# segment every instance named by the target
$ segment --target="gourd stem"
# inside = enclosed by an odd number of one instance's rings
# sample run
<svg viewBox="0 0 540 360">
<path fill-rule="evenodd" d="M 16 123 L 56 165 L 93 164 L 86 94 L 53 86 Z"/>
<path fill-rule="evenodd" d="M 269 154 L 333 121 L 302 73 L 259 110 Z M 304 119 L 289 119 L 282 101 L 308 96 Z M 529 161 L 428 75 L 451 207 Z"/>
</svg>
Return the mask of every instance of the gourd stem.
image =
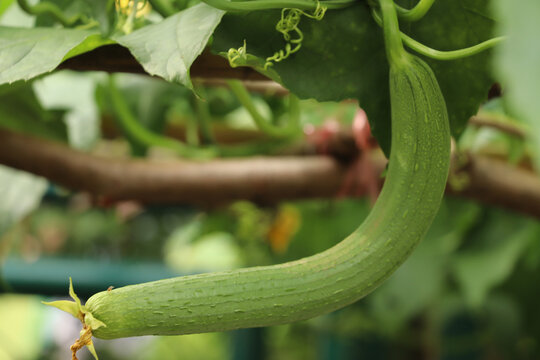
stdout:
<svg viewBox="0 0 540 360">
<path fill-rule="evenodd" d="M 415 7 L 409 10 L 402 7 L 396 4 L 395 5 L 396 10 L 398 15 L 400 19 L 411 22 L 419 20 L 425 16 L 425 15 L 430 9 L 435 1 L 436 0 L 420 0 Z"/>
<path fill-rule="evenodd" d="M 288 110 L 290 111 L 289 124 L 284 127 L 278 127 L 273 125 L 261 115 L 253 103 L 250 95 L 240 80 L 229 80 L 227 82 L 231 90 L 245 108 L 250 114 L 259 129 L 270 136 L 276 138 L 287 138 L 299 133 L 300 128 L 298 124 L 299 117 L 298 100 L 294 95 L 290 95 L 290 105 L 293 108 Z"/>
<path fill-rule="evenodd" d="M 507 36 L 502 36 L 493 38 L 472 46 L 460 49 L 447 51 L 436 50 L 421 43 L 407 35 L 401 32 L 400 35 L 404 45 L 405 45 L 416 52 L 424 56 L 437 60 L 445 61 L 461 59 L 467 57 L 472 56 L 489 49 L 507 39 Z M 376 22 L 381 26 L 383 26 L 383 21 L 379 13 L 373 10 L 372 14 Z"/>
<path fill-rule="evenodd" d="M 389 63 L 390 63 L 391 67 L 401 67 L 409 62 L 407 53 L 405 52 L 400 34 L 398 19 L 393 0 L 380 0 L 380 6 L 383 17 L 382 22 L 386 51 Z"/>
<path fill-rule="evenodd" d="M 339 9 L 347 7 L 355 3 L 358 0 L 330 0 L 324 1 L 302 0 L 267 0 L 245 1 L 212 0 L 201 0 L 205 3 L 215 8 L 226 11 L 250 11 L 276 9 L 289 8 L 304 10 L 310 10 L 314 11 L 321 6 L 330 9 Z"/>
</svg>

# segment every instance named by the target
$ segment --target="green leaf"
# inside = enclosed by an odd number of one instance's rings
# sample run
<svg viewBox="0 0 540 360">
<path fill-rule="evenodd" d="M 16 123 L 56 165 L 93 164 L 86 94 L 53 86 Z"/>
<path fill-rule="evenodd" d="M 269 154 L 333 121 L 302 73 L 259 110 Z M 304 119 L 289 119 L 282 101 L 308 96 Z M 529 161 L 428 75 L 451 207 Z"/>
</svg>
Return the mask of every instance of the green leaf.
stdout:
<svg viewBox="0 0 540 360">
<path fill-rule="evenodd" d="M 114 29 L 114 21 L 116 17 L 116 13 L 114 10 L 114 3 L 108 0 L 46 0 L 50 3 L 53 3 L 59 7 L 67 17 L 81 15 L 94 20 L 98 22 L 102 34 L 110 34 Z M 41 14 L 36 17 L 36 27 L 49 27 L 57 25 L 58 21 L 49 14 Z"/>
<path fill-rule="evenodd" d="M 492 210 L 481 227 L 477 228 L 468 238 L 474 242 L 467 248 L 459 252 L 452 261 L 451 271 L 460 286 L 469 305 L 476 307 L 482 304 L 491 289 L 500 284 L 512 273 L 515 265 L 530 243 L 537 237 L 539 226 L 536 221 L 509 215 L 501 211 Z"/>
<path fill-rule="evenodd" d="M 171 82 L 177 82 L 191 89 L 193 88 L 189 74 L 190 67 L 203 50 L 205 46 L 224 13 L 205 4 L 199 4 L 167 18 L 159 23 L 144 27 L 130 34 L 114 38 L 119 44 L 128 48 L 133 55 L 149 74 L 159 76 Z"/>
<path fill-rule="evenodd" d="M 101 34 L 94 34 L 89 36 L 82 42 L 78 45 L 69 51 L 65 56 L 63 60 L 66 60 L 75 56 L 88 52 L 97 48 L 106 45 L 112 44 L 116 43 L 112 40 L 104 38 Z"/>
<path fill-rule="evenodd" d="M 47 0 L 47 2 L 55 5 L 69 18 L 78 14 L 83 13 L 85 9 L 81 0 Z M 57 19 L 53 16 L 48 13 L 43 13 L 35 16 L 35 27 L 50 27 L 57 26 L 59 23 Z"/>
<path fill-rule="evenodd" d="M 298 52 L 274 66 L 284 85 L 301 98 L 314 98 L 319 101 L 338 101 L 349 98 L 356 98 L 368 115 L 374 134 L 385 151 L 389 150 L 390 138 L 390 111 L 388 81 L 388 67 L 385 54 L 382 32 L 372 19 L 369 8 L 364 2 L 346 9 L 328 11 L 321 22 L 303 18 L 299 26 L 304 35 L 302 47 Z M 425 18 L 408 29 L 408 33 L 423 43 L 442 49 L 455 49 L 475 44 L 490 37 L 493 23 L 487 14 L 488 0 L 461 1 L 449 0 L 438 0 Z M 491 81 L 489 77 L 488 54 L 480 54 L 468 59 L 451 62 L 428 61 L 434 69 L 447 102 L 453 134 L 460 133 L 469 117 L 475 113 L 479 105 L 486 97 Z M 227 14 L 216 31 L 212 49 L 217 52 L 226 52 L 230 48 L 239 48 L 246 39 L 248 53 L 264 59 L 284 47 L 283 36 L 274 29 L 280 18 L 280 11 L 260 11 L 240 15 Z"/>
<path fill-rule="evenodd" d="M 37 76 L 54 70 L 64 59 L 69 52 L 79 45 L 89 37 L 96 34 L 96 31 L 58 28 L 31 28 L 31 29 L 7 27 L 0 27 L 0 52 L 2 55 L 0 58 L 0 84 L 11 83 L 20 80 L 27 80 Z"/>
<path fill-rule="evenodd" d="M 531 130 L 528 134 L 536 146 L 534 151 L 536 167 L 540 170 L 540 103 L 538 99 L 538 85 L 540 81 L 540 45 L 538 41 L 538 34 L 540 34 L 540 2 L 536 0 L 522 0 L 517 5 L 515 1 L 503 0 L 496 0 L 494 4 L 494 9 L 500 22 L 498 31 L 509 36 L 508 41 L 504 42 L 497 51 L 494 63 L 496 70 L 508 91 L 505 92 L 505 98 L 510 106 L 513 113 L 522 118 L 530 125 Z"/>
<path fill-rule="evenodd" d="M 63 111 L 45 111 L 41 105 L 33 91 L 30 83 L 20 83 L 10 85 L 4 85 L 0 86 L 0 127 L 6 128 L 15 131 L 59 141 L 66 141 L 67 137 L 67 130 L 65 124 L 62 120 L 63 115 Z"/>
<path fill-rule="evenodd" d="M 13 4 L 14 0 L 3 0 L 0 4 L 0 16 Z"/>
<path fill-rule="evenodd" d="M 38 177 L 19 171 L 14 170 L 6 167 L 0 166 L 0 199 L 3 199 L 0 202 L 0 236 L 8 230 L 15 223 L 39 206 L 41 199 L 47 188 L 47 182 L 45 179 Z"/>
<path fill-rule="evenodd" d="M 56 109 L 65 109 L 65 125 L 70 145 L 80 149 L 89 149 L 100 136 L 99 117 L 95 99 L 96 83 L 103 78 L 103 74 L 92 74 L 67 71 L 60 71 L 34 81 L 33 86 L 36 93 L 40 101 L 44 108 L 49 110 Z"/>
<path fill-rule="evenodd" d="M 520 255 L 529 237 L 521 236 L 515 236 L 510 240 L 496 247 L 477 252 L 472 252 L 464 254 L 455 260 L 453 265 L 456 278 L 461 286 L 468 301 L 473 306 L 480 306 L 491 288 L 500 283 L 510 274 L 516 261 Z"/>
<path fill-rule="evenodd" d="M 106 35 L 110 35 L 115 29 L 115 23 L 117 19 L 117 14 L 115 10 L 115 3 L 110 0 L 79 0 L 84 2 L 87 6 L 89 10 L 89 16 L 98 21 L 100 29 L 102 34 Z"/>
</svg>

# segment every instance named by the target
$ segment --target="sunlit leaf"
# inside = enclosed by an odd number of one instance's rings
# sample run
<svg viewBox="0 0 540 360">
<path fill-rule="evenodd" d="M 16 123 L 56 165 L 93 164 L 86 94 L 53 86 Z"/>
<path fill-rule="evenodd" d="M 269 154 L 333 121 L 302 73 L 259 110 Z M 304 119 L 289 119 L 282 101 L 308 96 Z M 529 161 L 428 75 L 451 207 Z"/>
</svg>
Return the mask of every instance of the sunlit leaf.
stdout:
<svg viewBox="0 0 540 360">
<path fill-rule="evenodd" d="M 62 28 L 25 28 L 3 27 L 0 27 L 0 54 L 0 84 L 8 83 L 12 83 L 19 80 L 27 80 L 37 76 L 54 70 L 64 59 L 69 52 L 82 43 L 89 37 L 97 33 L 91 30 L 66 29 Z"/>
<path fill-rule="evenodd" d="M 180 83 L 191 89 L 192 85 L 189 75 L 190 68 L 195 59 L 199 56 L 222 17 L 224 12 L 203 4 L 199 4 L 167 18 L 159 23 L 147 26 L 133 32 L 134 33 L 114 38 L 118 43 L 128 48 L 149 74 L 160 76 L 168 81 Z"/>
</svg>

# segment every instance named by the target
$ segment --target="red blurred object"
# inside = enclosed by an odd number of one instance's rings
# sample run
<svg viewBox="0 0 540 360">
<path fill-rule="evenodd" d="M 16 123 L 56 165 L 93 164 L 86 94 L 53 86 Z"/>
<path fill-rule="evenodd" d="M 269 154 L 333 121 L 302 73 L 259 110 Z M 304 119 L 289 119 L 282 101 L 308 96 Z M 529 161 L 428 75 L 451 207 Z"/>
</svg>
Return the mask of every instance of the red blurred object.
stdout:
<svg viewBox="0 0 540 360">
<path fill-rule="evenodd" d="M 369 151 L 378 146 L 372 135 L 367 115 L 363 109 L 358 108 L 353 120 L 352 126 L 352 130 L 356 145 L 360 151 L 358 156 L 352 163 L 346 176 L 342 187 L 338 193 L 338 197 L 349 195 L 358 196 L 368 196 L 372 205 L 374 204 L 381 189 L 377 171 L 373 164 L 370 160 L 368 155 Z"/>
</svg>

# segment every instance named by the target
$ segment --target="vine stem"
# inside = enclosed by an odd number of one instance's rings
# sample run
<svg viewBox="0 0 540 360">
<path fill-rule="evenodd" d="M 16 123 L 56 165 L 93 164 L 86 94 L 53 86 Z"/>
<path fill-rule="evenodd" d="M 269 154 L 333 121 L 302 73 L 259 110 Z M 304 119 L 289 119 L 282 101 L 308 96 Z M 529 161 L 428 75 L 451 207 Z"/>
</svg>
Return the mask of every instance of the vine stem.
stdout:
<svg viewBox="0 0 540 360">
<path fill-rule="evenodd" d="M 435 0 L 420 0 L 414 8 L 410 9 L 406 9 L 402 7 L 395 3 L 395 7 L 399 17 L 400 18 L 406 21 L 410 21 L 411 22 L 419 20 L 425 16 L 432 6 Z"/>
<path fill-rule="evenodd" d="M 166 148 L 173 150 L 182 156 L 189 158 L 206 158 L 215 156 L 215 151 L 211 149 L 195 149 L 177 140 L 153 133 L 142 126 L 137 120 L 129 108 L 125 100 L 115 84 L 114 77 L 110 75 L 109 80 L 110 99 L 117 117 L 119 124 L 126 133 L 137 142 L 145 146 L 156 146 Z"/>
<path fill-rule="evenodd" d="M 472 46 L 460 49 L 447 51 L 437 50 L 427 46 L 421 43 L 407 35 L 401 32 L 400 35 L 402 41 L 407 47 L 424 56 L 437 60 L 445 61 L 461 59 L 467 57 L 472 56 L 489 49 L 507 39 L 506 35 L 493 38 Z M 383 20 L 380 15 L 376 11 L 372 11 L 373 16 L 378 25 L 384 27 Z"/>
<path fill-rule="evenodd" d="M 196 92 L 201 95 L 202 99 L 197 96 L 193 96 L 193 104 L 197 117 L 200 134 L 202 139 L 202 143 L 206 145 L 215 143 L 215 139 L 212 131 L 211 124 L 212 116 L 210 112 L 210 108 L 207 100 L 203 100 L 207 98 L 205 89 L 201 86 L 196 89 Z"/>
<path fill-rule="evenodd" d="M 431 48 L 417 41 L 405 34 L 401 33 L 401 37 L 403 41 L 407 46 L 420 54 L 433 59 L 446 61 L 459 59 L 475 55 L 493 47 L 507 39 L 507 37 L 505 36 L 496 37 L 466 48 L 448 51 L 442 51 Z"/>
<path fill-rule="evenodd" d="M 267 0 L 245 1 L 212 0 L 211 0 L 201 0 L 205 3 L 213 7 L 221 10 L 234 12 L 235 11 L 250 11 L 276 9 L 290 8 L 315 11 L 318 7 L 322 6 L 328 9 L 339 9 L 347 7 L 355 3 L 358 0 L 330 0 L 324 1 L 302 0 Z"/>
<path fill-rule="evenodd" d="M 384 36 L 386 51 L 389 63 L 393 67 L 401 67 L 409 63 L 409 57 L 404 49 L 402 40 L 400 34 L 399 26 L 396 8 L 393 0 L 380 0 L 381 11 L 383 15 L 382 24 L 384 32 Z"/>
<path fill-rule="evenodd" d="M 289 124 L 284 127 L 277 127 L 268 122 L 259 112 L 254 105 L 248 92 L 240 80 L 228 80 L 228 84 L 231 90 L 250 114 L 259 129 L 270 136 L 276 138 L 287 138 L 300 133 L 299 118 L 299 101 L 297 97 L 292 94 L 289 95 Z"/>
</svg>

